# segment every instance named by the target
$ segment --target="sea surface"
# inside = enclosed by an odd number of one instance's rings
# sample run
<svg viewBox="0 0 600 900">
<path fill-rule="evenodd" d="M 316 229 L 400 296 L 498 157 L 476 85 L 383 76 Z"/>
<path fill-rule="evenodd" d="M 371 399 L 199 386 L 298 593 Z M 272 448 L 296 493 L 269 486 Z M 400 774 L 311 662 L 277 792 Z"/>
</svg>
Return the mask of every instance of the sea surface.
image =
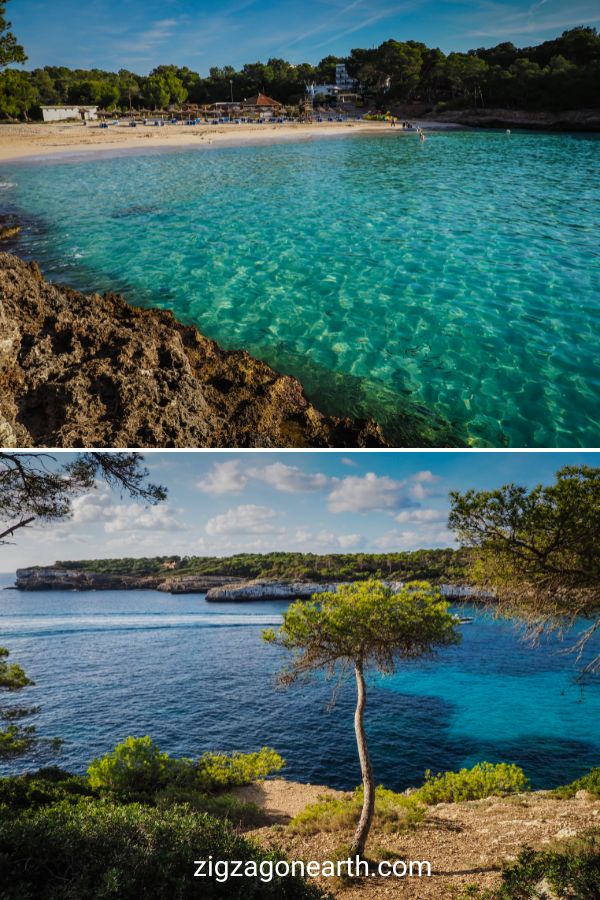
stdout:
<svg viewBox="0 0 600 900">
<path fill-rule="evenodd" d="M 329 412 L 376 415 L 401 440 L 400 415 L 408 416 L 424 439 L 450 433 L 475 446 L 597 446 L 600 442 L 600 227 L 600 140 L 598 135 L 470 131 L 430 133 L 425 143 L 399 132 L 239 147 L 195 149 L 0 165 L 0 208 L 17 213 L 26 226 L 17 251 L 38 260 L 48 276 L 86 290 L 121 290 L 134 304 L 166 307 L 228 348 L 244 348 L 282 371 L 298 376 L 317 405 Z"/>
<path fill-rule="evenodd" d="M 252 751 L 269 744 L 286 758 L 285 777 L 349 790 L 361 781 L 353 730 L 354 685 L 342 683 L 334 709 L 328 709 L 333 685 L 323 679 L 285 690 L 276 687 L 275 676 L 284 659 L 280 650 L 261 642 L 261 629 L 278 624 L 285 604 L 274 601 L 248 604 L 207 603 L 202 595 L 169 596 L 157 591 L 0 592 L 0 641 L 37 683 L 13 699 L 20 704 L 41 704 L 36 723 L 43 734 L 65 739 L 60 765 L 83 772 L 92 758 L 108 751 L 128 735 L 148 735 L 172 755 L 195 756 L 208 749 Z M 462 645 L 441 652 L 435 659 L 403 665 L 394 677 L 371 677 L 366 718 L 377 782 L 396 790 L 422 783 L 424 770 L 452 770 L 484 760 L 513 762 L 523 767 L 537 789 L 568 782 L 600 763 L 600 686 L 574 684 L 574 658 L 561 654 L 555 641 L 535 650 L 519 641 L 513 627 L 467 607 L 475 622 L 462 626 Z M 22 761 L 0 768 L 4 773 L 33 767 L 33 761 Z"/>
</svg>

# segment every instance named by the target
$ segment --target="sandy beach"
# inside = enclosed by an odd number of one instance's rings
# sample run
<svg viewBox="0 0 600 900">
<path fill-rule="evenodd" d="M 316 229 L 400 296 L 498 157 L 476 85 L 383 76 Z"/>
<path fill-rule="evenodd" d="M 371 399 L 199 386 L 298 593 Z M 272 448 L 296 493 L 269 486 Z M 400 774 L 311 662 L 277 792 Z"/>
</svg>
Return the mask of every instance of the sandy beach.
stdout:
<svg viewBox="0 0 600 900">
<path fill-rule="evenodd" d="M 105 129 L 94 123 L 85 126 L 81 123 L 25 124 L 0 125 L 0 161 L 16 160 L 60 154 L 75 154 L 104 150 L 130 150 L 138 148 L 180 148 L 192 146 L 227 145 L 239 145 L 253 143 L 317 138 L 360 133 L 384 132 L 402 135 L 401 129 L 392 129 L 387 123 L 354 121 L 341 123 L 329 123 L 241 124 L 144 126 L 112 125 Z M 415 131 L 407 131 L 405 135 L 415 137 Z"/>
</svg>

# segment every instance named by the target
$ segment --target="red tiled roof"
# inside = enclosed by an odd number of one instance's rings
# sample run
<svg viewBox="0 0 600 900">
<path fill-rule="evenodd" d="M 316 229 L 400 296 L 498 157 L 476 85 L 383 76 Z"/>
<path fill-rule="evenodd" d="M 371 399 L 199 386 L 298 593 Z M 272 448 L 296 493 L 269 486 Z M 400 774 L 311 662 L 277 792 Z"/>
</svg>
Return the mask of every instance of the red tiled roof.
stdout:
<svg viewBox="0 0 600 900">
<path fill-rule="evenodd" d="M 259 93 L 244 101 L 243 105 L 253 106 L 276 107 L 280 107 L 283 105 L 277 101 L 270 98 L 263 93 Z"/>
</svg>

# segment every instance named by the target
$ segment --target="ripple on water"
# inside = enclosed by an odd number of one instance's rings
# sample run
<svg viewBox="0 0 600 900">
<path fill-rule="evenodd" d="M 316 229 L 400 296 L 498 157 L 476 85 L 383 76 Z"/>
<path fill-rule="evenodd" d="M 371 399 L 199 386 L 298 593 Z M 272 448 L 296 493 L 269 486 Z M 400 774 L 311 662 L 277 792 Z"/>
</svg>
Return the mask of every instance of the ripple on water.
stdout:
<svg viewBox="0 0 600 900">
<path fill-rule="evenodd" d="M 54 163 L 50 166 L 3 166 L 2 178 L 14 206 L 46 224 L 45 232 L 24 230 L 24 250 L 39 259 L 48 273 L 87 288 L 122 288 L 133 302 L 165 306 L 227 347 L 242 347 L 304 381 L 313 399 L 328 411 L 369 412 L 388 422 L 399 410 L 426 408 L 480 445 L 541 446 L 596 446 L 599 442 L 598 424 L 600 256 L 596 219 L 600 193 L 599 140 L 577 140 L 568 135 L 514 134 L 508 142 L 502 132 L 437 133 L 422 147 L 407 135 L 331 139 L 327 141 Z M 341 386 L 347 378 L 347 399 Z"/>
</svg>

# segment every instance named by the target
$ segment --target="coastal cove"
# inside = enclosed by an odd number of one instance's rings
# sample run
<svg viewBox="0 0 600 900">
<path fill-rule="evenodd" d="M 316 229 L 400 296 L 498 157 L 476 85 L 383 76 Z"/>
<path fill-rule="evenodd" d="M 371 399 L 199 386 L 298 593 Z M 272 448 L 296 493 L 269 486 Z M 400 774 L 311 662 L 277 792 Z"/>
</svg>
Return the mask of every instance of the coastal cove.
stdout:
<svg viewBox="0 0 600 900">
<path fill-rule="evenodd" d="M 252 751 L 268 743 L 287 759 L 285 778 L 349 789 L 358 782 L 358 766 L 351 726 L 354 700 L 351 684 L 341 690 L 335 714 L 326 710 L 332 685 L 321 681 L 287 693 L 275 687 L 274 676 L 281 663 L 280 652 L 261 643 L 261 629 L 278 623 L 287 604 L 274 601 L 208 604 L 202 595 L 169 596 L 158 591 L 97 591 L 1 592 L 0 601 L 6 643 L 37 684 L 19 699 L 43 707 L 35 722 L 43 733 L 63 737 L 66 743 L 58 764 L 82 772 L 91 758 L 106 752 L 127 735 L 150 734 L 169 754 L 194 756 L 207 749 Z M 597 685 L 576 686 L 572 658 L 558 653 L 554 641 L 535 650 L 519 642 L 512 626 L 494 621 L 474 607 L 456 607 L 475 621 L 462 629 L 463 643 L 430 661 L 404 664 L 393 678 L 373 680 L 367 726 L 380 780 L 397 791 L 422 782 L 424 769 L 451 770 L 483 760 L 515 762 L 523 767 L 536 789 L 550 787 L 579 776 L 596 763 L 600 749 L 600 733 L 589 725 L 600 720 L 600 695 Z M 15 581 L 13 576 L 1 576 L 4 587 Z"/>
<path fill-rule="evenodd" d="M 597 298 L 600 294 L 600 257 L 594 237 L 593 215 L 600 179 L 597 135 L 458 131 L 432 133 L 421 147 L 411 135 L 365 134 L 313 141 L 74 160 L 49 160 L 44 164 L 1 164 L 3 209 L 23 222 L 18 254 L 38 261 L 48 278 L 87 290 L 120 290 L 134 305 L 166 308 L 228 349 L 243 348 L 278 371 L 298 377 L 314 404 L 326 414 L 377 419 L 386 435 L 400 447 L 398 418 L 447 423 L 446 433 L 474 446 L 594 446 L 598 441 L 597 395 L 600 375 L 595 348 Z"/>
</svg>

